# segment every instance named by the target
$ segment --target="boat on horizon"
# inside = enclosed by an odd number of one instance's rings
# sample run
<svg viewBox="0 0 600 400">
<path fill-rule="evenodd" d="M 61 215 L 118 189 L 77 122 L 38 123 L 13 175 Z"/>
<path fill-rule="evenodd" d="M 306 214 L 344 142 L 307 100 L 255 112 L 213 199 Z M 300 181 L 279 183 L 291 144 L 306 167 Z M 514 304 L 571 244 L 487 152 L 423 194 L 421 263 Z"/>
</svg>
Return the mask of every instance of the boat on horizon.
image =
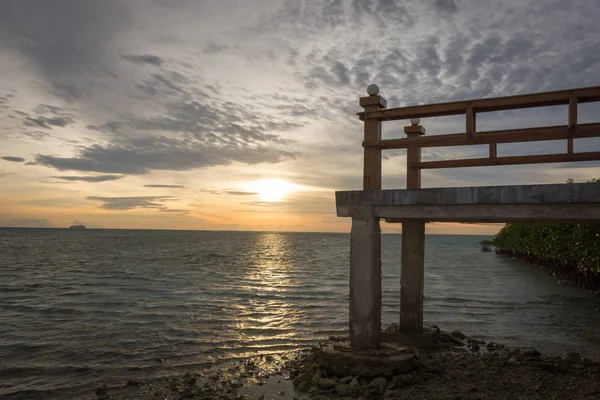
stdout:
<svg viewBox="0 0 600 400">
<path fill-rule="evenodd" d="M 73 225 L 69 227 L 69 229 L 78 230 L 82 229 L 86 229 L 86 226 L 82 225 Z"/>
</svg>

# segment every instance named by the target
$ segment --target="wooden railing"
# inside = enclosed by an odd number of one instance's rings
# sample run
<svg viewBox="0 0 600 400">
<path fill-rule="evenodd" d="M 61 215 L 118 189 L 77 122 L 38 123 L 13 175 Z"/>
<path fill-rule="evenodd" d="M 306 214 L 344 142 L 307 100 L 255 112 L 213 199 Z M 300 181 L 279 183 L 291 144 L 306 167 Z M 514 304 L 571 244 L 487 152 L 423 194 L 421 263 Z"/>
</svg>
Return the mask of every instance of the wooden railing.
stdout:
<svg viewBox="0 0 600 400">
<path fill-rule="evenodd" d="M 367 168 L 367 163 L 377 158 L 375 153 L 367 153 L 387 149 L 406 149 L 416 151 L 421 148 L 489 144 L 489 157 L 469 159 L 430 161 L 422 162 L 418 156 L 408 157 L 409 176 L 411 168 L 415 176 L 420 169 L 489 166 L 600 160 L 600 152 L 585 152 L 575 153 L 573 147 L 573 139 L 600 137 L 600 123 L 578 124 L 578 103 L 600 102 L 600 86 L 586 88 L 513 96 L 394 108 L 386 108 L 386 100 L 376 94 L 361 99 L 360 103 L 366 110 L 357 114 L 365 123 L 365 139 L 362 144 L 365 149 L 365 182 L 367 182 L 367 172 L 374 173 L 376 165 Z M 481 132 L 476 131 L 476 117 L 478 113 L 552 106 L 568 104 L 568 124 L 561 126 L 554 126 Z M 457 115 L 465 114 L 465 133 L 459 133 L 429 136 L 424 136 L 426 130 L 417 123 L 405 128 L 408 138 L 385 140 L 381 138 L 381 122 L 386 121 Z M 565 153 L 553 154 L 497 157 L 497 144 L 544 141 L 567 140 L 567 148 Z M 365 185 L 365 189 L 379 189 L 380 185 Z"/>
</svg>

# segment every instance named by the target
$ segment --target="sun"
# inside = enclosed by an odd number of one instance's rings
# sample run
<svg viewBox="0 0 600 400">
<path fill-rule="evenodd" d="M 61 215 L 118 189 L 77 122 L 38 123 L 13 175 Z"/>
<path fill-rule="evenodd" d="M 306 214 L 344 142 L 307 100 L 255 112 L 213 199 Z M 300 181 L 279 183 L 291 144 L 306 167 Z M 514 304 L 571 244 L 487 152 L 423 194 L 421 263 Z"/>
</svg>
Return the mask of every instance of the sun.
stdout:
<svg viewBox="0 0 600 400">
<path fill-rule="evenodd" d="M 272 202 L 276 202 L 280 201 L 288 194 L 294 190 L 294 185 L 290 183 L 280 179 L 266 179 L 257 181 L 252 184 L 252 188 L 259 196 L 263 201 Z"/>
</svg>

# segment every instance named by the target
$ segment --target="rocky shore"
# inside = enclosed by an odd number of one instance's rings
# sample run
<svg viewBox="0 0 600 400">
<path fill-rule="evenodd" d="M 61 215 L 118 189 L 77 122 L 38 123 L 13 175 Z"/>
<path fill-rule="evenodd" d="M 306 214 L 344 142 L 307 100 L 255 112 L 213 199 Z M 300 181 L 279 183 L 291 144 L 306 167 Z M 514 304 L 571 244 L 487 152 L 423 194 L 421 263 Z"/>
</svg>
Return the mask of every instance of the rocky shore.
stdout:
<svg viewBox="0 0 600 400">
<path fill-rule="evenodd" d="M 497 248 L 496 254 L 515 259 L 523 263 L 537 267 L 547 272 L 555 277 L 562 283 L 578 287 L 589 291 L 600 296 L 600 273 L 584 273 L 575 267 L 566 265 L 561 265 L 556 263 L 539 260 L 534 256 L 507 249 Z"/>
<path fill-rule="evenodd" d="M 532 348 L 509 348 L 494 342 L 486 343 L 466 336 L 460 332 L 445 333 L 434 327 L 429 332 L 434 339 L 434 347 L 429 349 L 401 346 L 392 342 L 383 344 L 380 349 L 369 351 L 357 351 L 350 348 L 346 337 L 333 337 L 308 350 L 290 354 L 265 355 L 188 373 L 184 376 L 167 378 L 146 382 L 130 382 L 119 388 L 97 388 L 95 395 L 98 400 L 137 399 L 299 399 L 481 399 L 544 399 L 600 399 L 600 364 L 594 360 L 583 359 L 576 353 L 567 353 L 563 357 L 545 356 Z M 387 336 L 393 336 L 397 330 L 397 325 L 386 329 Z"/>
</svg>

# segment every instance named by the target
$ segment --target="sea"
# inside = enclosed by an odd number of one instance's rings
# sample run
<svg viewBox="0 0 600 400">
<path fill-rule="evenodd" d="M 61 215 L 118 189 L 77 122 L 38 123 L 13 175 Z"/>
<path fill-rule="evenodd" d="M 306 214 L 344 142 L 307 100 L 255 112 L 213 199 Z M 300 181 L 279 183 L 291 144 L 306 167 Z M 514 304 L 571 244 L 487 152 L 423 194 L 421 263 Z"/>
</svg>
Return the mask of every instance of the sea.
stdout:
<svg viewBox="0 0 600 400">
<path fill-rule="evenodd" d="M 101 385 L 122 385 L 128 380 L 145 380 L 197 371 L 209 364 L 216 364 L 259 354 L 271 354 L 303 349 L 331 335 L 344 335 L 348 332 L 349 234 L 195 231 L 26 229 L 0 229 L 0 398 L 94 398 L 93 389 Z M 438 326 L 443 330 L 460 330 L 467 335 L 512 346 L 533 347 L 550 355 L 573 351 L 594 359 L 600 359 L 600 299 L 583 290 L 558 283 L 555 278 L 531 266 L 480 249 L 479 242 L 488 236 L 426 235 L 424 324 Z M 387 234 L 382 236 L 383 302 L 383 326 L 399 322 L 401 235 Z"/>
</svg>

